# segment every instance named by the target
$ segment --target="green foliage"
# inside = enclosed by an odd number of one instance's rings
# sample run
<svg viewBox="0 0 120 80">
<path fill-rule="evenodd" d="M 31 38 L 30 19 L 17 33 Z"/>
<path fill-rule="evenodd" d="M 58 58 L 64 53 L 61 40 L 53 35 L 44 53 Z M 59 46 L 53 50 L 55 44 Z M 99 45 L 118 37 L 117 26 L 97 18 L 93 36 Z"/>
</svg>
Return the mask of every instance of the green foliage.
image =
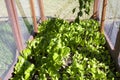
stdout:
<svg viewBox="0 0 120 80">
<path fill-rule="evenodd" d="M 78 10 L 77 16 L 75 21 L 78 22 L 79 22 L 81 15 L 82 17 L 84 13 L 88 15 L 89 15 L 91 3 L 92 2 L 95 0 L 78 0 L 79 2 L 79 8 L 78 6 L 79 12 Z M 73 14 L 76 10 L 76 9 L 75 7 L 73 10 Z"/>
<path fill-rule="evenodd" d="M 27 48 L 21 53 L 21 55 L 18 60 L 18 63 L 16 64 L 14 74 L 15 74 L 11 80 L 114 80 L 116 75 L 116 74 L 113 68 L 111 68 L 112 62 L 110 56 L 105 48 L 105 39 L 103 35 L 98 32 L 99 30 L 99 23 L 93 20 L 85 20 L 81 21 L 78 23 L 72 22 L 74 23 L 70 23 L 66 21 L 59 19 L 50 19 L 40 24 L 39 28 L 39 32 L 35 38 L 34 40 L 28 42 Z M 117 75 L 119 75 L 118 72 Z"/>
</svg>

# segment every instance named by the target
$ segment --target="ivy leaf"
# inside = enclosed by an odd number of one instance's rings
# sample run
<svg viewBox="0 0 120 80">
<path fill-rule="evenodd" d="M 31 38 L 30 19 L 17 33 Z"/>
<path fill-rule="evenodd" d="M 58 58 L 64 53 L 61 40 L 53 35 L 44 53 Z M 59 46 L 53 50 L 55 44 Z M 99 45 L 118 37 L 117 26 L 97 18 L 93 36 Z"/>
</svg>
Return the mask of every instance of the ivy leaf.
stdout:
<svg viewBox="0 0 120 80">
<path fill-rule="evenodd" d="M 76 8 L 75 7 L 72 11 L 74 14 L 76 9 Z"/>
</svg>

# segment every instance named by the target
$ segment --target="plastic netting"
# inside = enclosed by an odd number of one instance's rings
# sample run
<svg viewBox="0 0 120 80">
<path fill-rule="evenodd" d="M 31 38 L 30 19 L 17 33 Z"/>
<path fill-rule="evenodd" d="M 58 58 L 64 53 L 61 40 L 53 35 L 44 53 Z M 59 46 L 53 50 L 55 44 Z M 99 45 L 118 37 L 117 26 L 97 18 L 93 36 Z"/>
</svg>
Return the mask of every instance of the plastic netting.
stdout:
<svg viewBox="0 0 120 80">
<path fill-rule="evenodd" d="M 17 45 L 16 47 L 14 36 L 12 31 L 11 22 L 8 17 L 7 9 L 6 8 L 5 2 L 6 1 L 2 0 L 0 2 L 1 7 L 0 5 L 0 78 L 2 78 L 2 80 L 6 79 L 5 76 L 9 74 L 7 73 L 11 70 L 9 69 L 14 65 L 12 64 L 16 61 L 16 57 L 17 53 L 16 55 L 17 49 Z M 27 40 L 28 40 L 33 30 L 33 23 L 31 15 L 30 5 L 29 0 L 15 0 L 15 5 L 17 10 L 18 16 L 19 21 L 20 29 L 22 36 L 23 44 L 25 45 Z M 34 0 L 35 8 L 37 12 L 36 13 L 36 18 L 37 18 L 41 17 L 39 15 L 38 4 L 37 0 Z"/>
<path fill-rule="evenodd" d="M 107 8 L 106 13 L 105 27 L 106 34 L 107 34 L 114 48 L 117 44 L 116 45 L 116 41 L 118 36 L 119 36 L 118 31 L 119 33 L 120 23 L 120 7 L 119 3 L 120 5 L 120 0 L 108 0 Z"/>
<path fill-rule="evenodd" d="M 14 60 L 15 55 L 16 56 L 15 52 L 16 54 L 16 46 L 12 31 L 9 20 L 8 21 L 8 16 L 6 8 L 4 1 L 5 0 L 1 0 L 0 3 L 0 5 L 2 5 L 0 8 L 0 12 L 1 10 L 0 15 L 0 77 L 3 79 L 5 75 L 6 75 L 9 70 L 9 69 L 11 66 Z"/>
<path fill-rule="evenodd" d="M 105 18 L 105 28 L 104 26 L 105 33 L 108 37 L 112 45 L 112 48 L 115 48 L 117 38 L 119 30 L 120 24 L 120 8 L 119 10 L 120 6 L 119 3 L 120 5 L 120 0 L 107 0 L 107 4 Z M 103 1 L 104 0 L 99 0 L 99 6 L 98 4 L 99 8 L 99 19 L 101 19 L 102 15 Z"/>
</svg>

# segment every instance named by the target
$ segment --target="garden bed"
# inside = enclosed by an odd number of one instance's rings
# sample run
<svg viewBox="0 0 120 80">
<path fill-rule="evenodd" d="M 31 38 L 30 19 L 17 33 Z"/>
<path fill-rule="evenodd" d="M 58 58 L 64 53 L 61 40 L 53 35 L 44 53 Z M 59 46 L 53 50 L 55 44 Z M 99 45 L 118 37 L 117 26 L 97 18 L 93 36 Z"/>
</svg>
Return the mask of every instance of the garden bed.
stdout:
<svg viewBox="0 0 120 80">
<path fill-rule="evenodd" d="M 89 79 L 96 80 L 96 79 L 100 80 L 119 79 L 120 76 L 118 72 L 115 71 L 114 64 L 106 47 L 106 42 L 105 37 L 101 34 L 99 32 L 99 23 L 93 20 L 83 20 L 77 23 L 75 22 L 70 23 L 64 20 L 60 19 L 50 19 L 40 24 L 38 34 L 36 35 L 34 40 L 30 41 L 28 41 L 27 47 L 21 54 L 18 59 L 18 63 L 16 64 L 14 74 L 12 78 L 10 79 L 15 80 L 23 79 L 26 80 L 38 80 L 36 79 L 43 80 L 70 80 L 68 79 L 77 80 L 81 80 L 85 79 L 85 80 Z"/>
</svg>

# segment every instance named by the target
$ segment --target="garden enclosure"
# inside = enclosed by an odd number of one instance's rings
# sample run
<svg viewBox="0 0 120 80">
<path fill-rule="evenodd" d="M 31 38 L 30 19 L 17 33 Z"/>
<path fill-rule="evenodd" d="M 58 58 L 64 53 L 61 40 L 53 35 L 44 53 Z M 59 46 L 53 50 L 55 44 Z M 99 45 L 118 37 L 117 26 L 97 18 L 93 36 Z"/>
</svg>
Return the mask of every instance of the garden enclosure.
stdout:
<svg viewBox="0 0 120 80">
<path fill-rule="evenodd" d="M 4 80 L 9 77 L 10 72 L 11 74 L 11 69 L 13 66 L 13 65 L 17 58 L 18 52 L 24 48 L 22 47 L 25 47 L 26 42 L 29 38 L 32 33 L 33 29 L 33 24 L 34 22 L 34 26 L 37 26 L 37 19 L 38 21 L 40 17 L 43 13 L 40 14 L 40 7 L 39 9 L 41 3 L 40 0 L 37 2 L 37 0 L 30 0 L 32 1 L 26 0 L 27 1 L 19 0 L 1 0 L 0 3 L 1 4 L 0 11 L 1 9 L 0 16 L 0 30 L 1 34 L 0 39 L 0 57 L 0 77 Z M 43 20 L 43 18 L 41 17 L 42 19 L 40 20 Z M 35 8 L 32 7 L 34 6 Z M 34 11 L 36 10 L 37 12 Z M 35 27 L 34 29 L 35 32 Z M 37 3 L 39 2 L 39 4 Z M 6 76 L 8 77 L 5 77 Z"/>
<path fill-rule="evenodd" d="M 111 0 L 101 0 L 105 2 L 104 3 L 103 5 L 100 1 L 98 7 L 99 7 L 98 14 L 99 12 L 99 17 L 101 20 L 101 13 L 105 13 L 103 16 L 104 16 L 101 21 L 102 23 L 102 20 L 104 24 L 103 25 L 101 23 L 102 27 L 104 25 L 104 33 L 106 37 L 106 39 L 109 45 L 111 54 L 116 63 L 117 68 L 120 72 L 120 52 L 119 54 L 120 50 L 120 36 L 119 38 L 120 34 L 119 30 L 120 28 L 119 29 L 120 25 L 120 11 L 119 7 L 120 1 L 118 0 L 113 0 L 115 1 Z M 104 5 L 103 8 L 103 12 L 102 11 L 102 7 L 100 6 Z"/>
<path fill-rule="evenodd" d="M 20 51 L 24 49 L 26 45 L 26 41 L 31 38 L 32 38 L 32 35 L 37 32 L 37 27 L 40 22 L 45 20 L 47 16 L 48 17 L 59 17 L 65 19 L 74 19 L 76 15 L 74 14 L 73 16 L 72 11 L 72 9 L 78 5 L 76 0 L 43 0 L 1 0 L 0 3 L 1 4 L 0 11 L 1 9 L 0 16 L 0 34 L 1 32 L 0 39 L 0 78 L 4 80 L 8 79 L 9 78 L 12 71 L 14 65 L 17 60 L 17 56 L 18 56 Z M 118 35 L 120 34 L 119 29 L 119 23 L 120 14 L 119 5 L 118 5 L 120 2 L 119 0 L 94 0 L 94 6 L 92 10 L 91 8 L 91 12 L 93 9 L 93 17 L 98 19 L 101 24 L 101 32 L 104 32 L 105 35 L 110 47 L 111 53 L 117 64 L 118 70 L 119 68 L 119 64 L 120 60 L 119 55 L 119 43 L 120 45 L 119 39 L 120 39 Z M 84 15 L 83 19 L 84 19 L 89 16 Z M 90 16 L 92 16 L 92 11 L 91 14 Z"/>
</svg>

